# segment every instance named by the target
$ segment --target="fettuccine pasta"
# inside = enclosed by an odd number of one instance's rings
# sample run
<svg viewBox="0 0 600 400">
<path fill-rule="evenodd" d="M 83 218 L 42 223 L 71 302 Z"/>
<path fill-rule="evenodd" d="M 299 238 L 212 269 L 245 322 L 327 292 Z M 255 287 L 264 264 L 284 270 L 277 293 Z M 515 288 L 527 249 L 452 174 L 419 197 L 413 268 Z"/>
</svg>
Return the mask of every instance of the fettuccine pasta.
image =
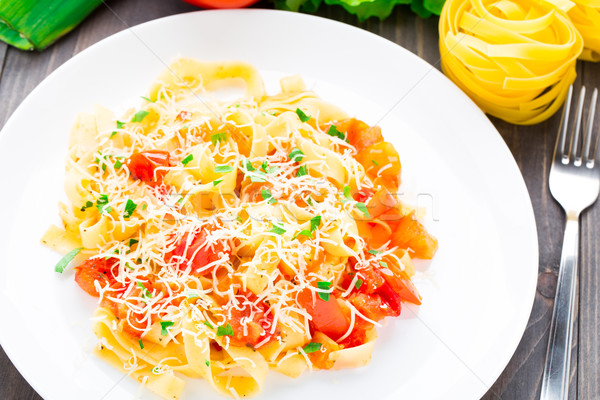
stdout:
<svg viewBox="0 0 600 400">
<path fill-rule="evenodd" d="M 526 0 L 515 1 L 511 0 L 447 0 L 442 11 L 439 24 L 441 65 L 445 74 L 451 79 L 487 113 L 512 123 L 526 125 L 539 123 L 553 115 L 563 103 L 570 85 L 576 78 L 575 64 L 583 49 L 583 39 L 565 12 L 575 4 L 567 0 L 538 1 Z"/>
<path fill-rule="evenodd" d="M 236 397 L 254 396 L 263 387 L 269 368 L 294 378 L 308 369 L 352 368 L 368 364 L 376 335 L 375 328 L 384 317 L 400 315 L 402 302 L 420 303 L 420 297 L 410 279 L 414 272 L 411 257 L 432 258 L 438 243 L 415 217 L 415 210 L 397 198 L 401 162 L 394 147 L 383 139 L 380 129 L 348 117 L 342 110 L 316 97 L 297 75 L 281 80 L 282 93 L 267 96 L 260 76 L 252 66 L 239 62 L 208 63 L 179 58 L 154 83 L 140 108 L 130 110 L 117 120 L 111 112 L 98 106 L 93 114 L 80 114 L 72 130 L 67 158 L 65 188 L 69 203 L 59 205 L 63 227 L 50 227 L 42 242 L 68 255 L 61 267 L 75 256 L 75 281 L 84 291 L 100 299 L 92 325 L 99 342 L 96 354 L 167 399 L 179 399 L 186 377 L 206 380 L 221 394 Z M 247 88 L 244 97 L 231 101 L 216 100 L 211 90 L 238 82 Z"/>
</svg>

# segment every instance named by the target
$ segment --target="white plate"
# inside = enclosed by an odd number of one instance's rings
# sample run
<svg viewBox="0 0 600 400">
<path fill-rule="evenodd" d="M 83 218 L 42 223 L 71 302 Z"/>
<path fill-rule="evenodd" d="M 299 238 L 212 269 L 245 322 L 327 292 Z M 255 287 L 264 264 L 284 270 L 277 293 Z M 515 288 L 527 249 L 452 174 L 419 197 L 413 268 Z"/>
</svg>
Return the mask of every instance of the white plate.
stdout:
<svg viewBox="0 0 600 400">
<path fill-rule="evenodd" d="M 301 14 L 256 10 L 198 12 L 155 20 L 115 35 L 87 49 L 59 68 L 32 92 L 8 121 L 0 136 L 1 228 L 0 233 L 0 340 L 5 351 L 32 386 L 46 399 L 110 399 L 133 398 L 139 386 L 90 354 L 95 341 L 89 320 L 96 302 L 76 287 L 71 274 L 59 277 L 52 269 L 60 256 L 40 246 L 39 239 L 49 224 L 57 222 L 57 201 L 63 198 L 63 162 L 67 148 L 67 135 L 77 113 L 91 109 L 95 102 L 118 111 L 139 102 L 147 87 L 168 62 L 180 55 L 209 60 L 238 59 L 252 62 L 264 73 L 269 87 L 274 88 L 281 73 L 301 73 L 322 97 L 329 99 L 370 124 L 381 123 L 385 137 L 396 145 L 403 163 L 403 190 L 429 209 L 428 227 L 439 238 L 440 248 L 425 277 L 417 282 L 424 299 L 421 308 L 405 308 L 402 318 L 388 322 L 381 330 L 370 365 L 359 370 L 309 372 L 296 381 L 270 372 L 261 399 L 401 398 L 416 399 L 473 399 L 481 397 L 504 369 L 524 332 L 534 298 L 538 263 L 536 227 L 528 193 L 512 156 L 494 127 L 470 100 L 433 67 L 406 50 L 375 35 L 341 23 Z M 184 398 L 220 398 L 203 382 L 188 383 Z M 155 398 L 144 390 L 143 398 Z"/>
</svg>

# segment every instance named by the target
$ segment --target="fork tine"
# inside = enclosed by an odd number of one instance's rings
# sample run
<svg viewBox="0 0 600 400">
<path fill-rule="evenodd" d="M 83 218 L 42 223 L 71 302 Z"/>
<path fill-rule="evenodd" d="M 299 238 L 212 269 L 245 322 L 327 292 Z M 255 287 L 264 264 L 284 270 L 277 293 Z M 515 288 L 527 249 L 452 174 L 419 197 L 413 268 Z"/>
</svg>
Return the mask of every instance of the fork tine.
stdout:
<svg viewBox="0 0 600 400">
<path fill-rule="evenodd" d="M 576 114 L 575 127 L 572 135 L 570 148 L 569 149 L 569 159 L 574 158 L 574 164 L 578 167 L 581 163 L 581 153 L 578 152 L 579 139 L 581 130 L 581 124 L 583 113 L 584 104 L 586 91 L 585 86 L 581 86 L 580 92 Z"/>
<path fill-rule="evenodd" d="M 595 114 L 596 110 L 598 95 L 598 88 L 595 88 L 593 92 L 590 107 L 588 113 L 587 132 L 585 142 L 585 146 L 583 154 L 585 163 L 588 168 L 592 168 L 595 161 L 598 140 L 597 136 L 592 148 L 592 136 L 595 118 Z M 592 153 L 589 152 L 591 147 Z"/>
<path fill-rule="evenodd" d="M 570 85 L 568 91 L 567 98 L 564 104 L 563 109 L 563 113 L 561 119 L 559 131 L 560 132 L 557 138 L 555 146 L 554 158 L 560 157 L 560 158 L 564 163 L 565 153 L 565 149 L 566 137 L 568 129 L 570 112 L 573 90 L 573 85 Z"/>
</svg>

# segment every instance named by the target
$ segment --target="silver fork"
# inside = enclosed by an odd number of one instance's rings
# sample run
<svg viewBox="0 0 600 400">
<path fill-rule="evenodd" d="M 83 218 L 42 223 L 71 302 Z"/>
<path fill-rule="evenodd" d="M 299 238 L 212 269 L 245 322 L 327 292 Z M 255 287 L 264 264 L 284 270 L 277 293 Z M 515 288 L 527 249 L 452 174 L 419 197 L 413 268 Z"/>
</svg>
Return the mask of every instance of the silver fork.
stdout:
<svg viewBox="0 0 600 400">
<path fill-rule="evenodd" d="M 571 345 L 577 276 L 579 241 L 579 215 L 597 200 L 600 187 L 600 161 L 597 156 L 598 138 L 593 133 L 594 118 L 598 96 L 598 89 L 594 89 L 589 108 L 586 134 L 581 138 L 583 112 L 585 100 L 585 87 L 581 87 L 575 119 L 575 125 L 570 135 L 568 133 L 569 118 L 573 89 L 572 85 L 569 90 L 562 117 L 549 178 L 550 193 L 566 212 L 566 222 L 560 266 L 543 377 L 540 400 L 568 399 L 569 374 Z"/>
</svg>

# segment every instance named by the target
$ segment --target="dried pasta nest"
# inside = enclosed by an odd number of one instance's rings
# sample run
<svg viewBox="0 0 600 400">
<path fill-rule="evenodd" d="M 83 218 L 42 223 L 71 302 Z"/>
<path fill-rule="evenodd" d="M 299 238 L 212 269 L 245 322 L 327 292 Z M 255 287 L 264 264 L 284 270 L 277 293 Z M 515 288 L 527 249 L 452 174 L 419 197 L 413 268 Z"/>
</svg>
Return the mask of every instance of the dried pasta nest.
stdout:
<svg viewBox="0 0 600 400">
<path fill-rule="evenodd" d="M 524 0 L 447 0 L 441 15 L 439 23 L 441 63 L 444 72 L 487 113 L 511 123 L 526 125 L 539 123 L 554 114 L 563 103 L 570 85 L 576 78 L 575 64 L 584 47 L 583 38 L 565 12 L 574 5 L 570 2 L 557 0 L 553 3 Z"/>
</svg>

